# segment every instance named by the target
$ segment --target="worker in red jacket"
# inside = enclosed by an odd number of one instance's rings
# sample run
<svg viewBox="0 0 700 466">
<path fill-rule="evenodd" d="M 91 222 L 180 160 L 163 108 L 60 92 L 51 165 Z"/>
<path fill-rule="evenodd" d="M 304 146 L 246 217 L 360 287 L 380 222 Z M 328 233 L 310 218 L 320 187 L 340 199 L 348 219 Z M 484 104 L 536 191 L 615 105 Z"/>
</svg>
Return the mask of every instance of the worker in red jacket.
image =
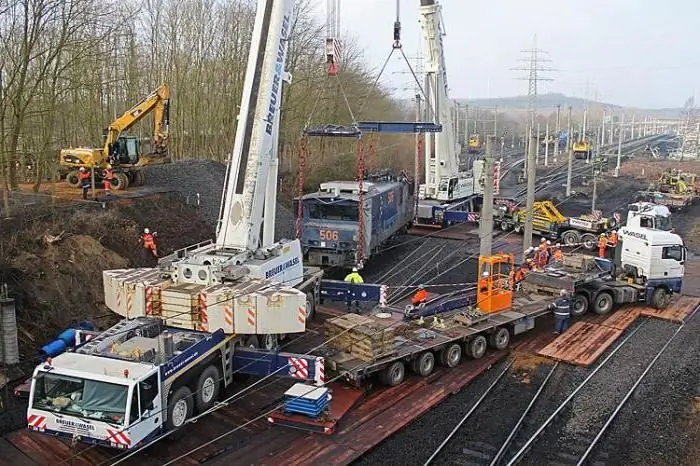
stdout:
<svg viewBox="0 0 700 466">
<path fill-rule="evenodd" d="M 152 234 L 148 228 L 144 228 L 144 233 L 141 237 L 140 242 L 142 242 L 145 250 L 150 251 L 154 257 L 157 257 L 157 248 L 155 243 L 155 239 L 154 239 L 157 234 L 156 232 L 153 233 Z"/>
</svg>

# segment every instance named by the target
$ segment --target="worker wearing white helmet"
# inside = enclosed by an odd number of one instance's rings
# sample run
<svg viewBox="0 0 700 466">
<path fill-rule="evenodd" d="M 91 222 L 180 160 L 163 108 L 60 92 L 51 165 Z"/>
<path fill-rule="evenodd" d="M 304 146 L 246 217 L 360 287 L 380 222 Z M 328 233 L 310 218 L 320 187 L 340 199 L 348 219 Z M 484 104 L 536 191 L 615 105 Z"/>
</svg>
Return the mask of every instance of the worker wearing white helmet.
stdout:
<svg viewBox="0 0 700 466">
<path fill-rule="evenodd" d="M 142 242 L 145 251 L 149 251 L 153 256 L 157 258 L 157 248 L 155 243 L 155 239 L 156 233 L 151 233 L 149 228 L 144 228 L 144 233 L 141 237 L 140 242 Z"/>
<path fill-rule="evenodd" d="M 568 328 L 568 324 L 571 316 L 571 302 L 568 291 L 564 289 L 560 290 L 560 295 L 550 307 L 553 309 L 555 320 L 555 327 L 554 334 L 562 334 Z"/>
</svg>

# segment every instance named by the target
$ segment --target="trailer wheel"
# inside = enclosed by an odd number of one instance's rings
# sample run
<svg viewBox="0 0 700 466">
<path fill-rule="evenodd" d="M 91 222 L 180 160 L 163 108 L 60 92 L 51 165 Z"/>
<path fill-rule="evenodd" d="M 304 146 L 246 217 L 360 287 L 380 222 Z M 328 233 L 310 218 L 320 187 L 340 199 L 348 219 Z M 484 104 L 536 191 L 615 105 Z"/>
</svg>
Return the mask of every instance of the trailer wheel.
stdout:
<svg viewBox="0 0 700 466">
<path fill-rule="evenodd" d="M 660 310 L 664 309 L 668 306 L 670 299 L 670 293 L 666 290 L 662 288 L 657 288 L 653 291 L 652 298 L 652 304 L 655 308 Z"/>
<path fill-rule="evenodd" d="M 600 292 L 596 297 L 593 304 L 593 309 L 596 314 L 603 315 L 608 314 L 613 308 L 614 302 L 613 298 L 611 294 L 607 292 Z"/>
<path fill-rule="evenodd" d="M 598 240 L 595 235 L 588 233 L 581 235 L 581 241 L 583 244 L 584 249 L 591 251 L 595 250 L 597 247 L 597 242 Z"/>
<path fill-rule="evenodd" d="M 382 383 L 388 386 L 397 386 L 403 382 L 405 375 L 405 368 L 403 363 L 399 361 L 393 363 L 388 366 L 381 372 L 380 377 Z"/>
<path fill-rule="evenodd" d="M 218 369 L 212 365 L 203 370 L 198 379 L 197 386 L 197 390 L 195 398 L 195 403 L 198 414 L 199 413 L 205 412 L 213 406 L 217 399 L 220 388 L 220 380 L 221 378 Z"/>
<path fill-rule="evenodd" d="M 571 309 L 571 314 L 574 316 L 579 317 L 585 314 L 588 310 L 589 304 L 589 300 L 585 295 L 581 294 L 577 294 L 572 298 Z"/>
<path fill-rule="evenodd" d="M 440 356 L 440 361 L 443 366 L 450 368 L 452 368 L 458 365 L 461 359 L 462 355 L 462 349 L 460 345 L 455 343 L 448 346 L 441 351 Z"/>
<path fill-rule="evenodd" d="M 143 186 L 145 183 L 145 178 L 146 180 L 145 174 L 142 170 L 138 170 L 134 172 L 133 179 L 133 183 L 130 183 L 134 186 Z"/>
<path fill-rule="evenodd" d="M 306 292 L 306 319 L 311 320 L 315 318 L 316 312 L 316 307 L 314 295 L 312 292 Z"/>
<path fill-rule="evenodd" d="M 426 377 L 430 375 L 433 371 L 435 366 L 435 358 L 434 354 L 430 351 L 426 351 L 418 356 L 419 357 L 412 361 L 410 367 L 412 372 L 422 377 Z"/>
<path fill-rule="evenodd" d="M 473 359 L 478 359 L 482 358 L 485 354 L 487 349 L 487 342 L 486 338 L 482 335 L 477 335 L 469 341 L 466 345 L 467 354 Z"/>
<path fill-rule="evenodd" d="M 565 245 L 570 246 L 574 245 L 580 242 L 580 237 L 578 232 L 574 230 L 569 230 L 564 232 L 561 236 L 562 243 Z"/>
<path fill-rule="evenodd" d="M 66 183 L 71 187 L 74 188 L 78 188 L 80 185 L 80 181 L 78 173 L 80 172 L 76 171 L 72 171 L 67 174 L 67 175 L 65 179 Z"/>
<path fill-rule="evenodd" d="M 508 347 L 510 340 L 510 331 L 505 327 L 499 327 L 495 332 L 490 335 L 489 341 L 489 345 L 493 348 L 498 350 L 502 350 Z"/>
<path fill-rule="evenodd" d="M 192 415 L 193 408 L 192 393 L 190 389 L 186 386 L 182 386 L 168 399 L 168 406 L 166 426 L 168 430 L 178 429 L 183 426 Z"/>
<path fill-rule="evenodd" d="M 515 233 L 521 233 L 523 229 L 523 226 L 521 224 L 517 223 L 518 224 L 515 224 L 513 229 Z"/>
<path fill-rule="evenodd" d="M 501 222 L 500 227 L 501 230 L 505 232 L 508 232 L 511 228 L 510 229 L 510 224 L 507 222 Z"/>
</svg>

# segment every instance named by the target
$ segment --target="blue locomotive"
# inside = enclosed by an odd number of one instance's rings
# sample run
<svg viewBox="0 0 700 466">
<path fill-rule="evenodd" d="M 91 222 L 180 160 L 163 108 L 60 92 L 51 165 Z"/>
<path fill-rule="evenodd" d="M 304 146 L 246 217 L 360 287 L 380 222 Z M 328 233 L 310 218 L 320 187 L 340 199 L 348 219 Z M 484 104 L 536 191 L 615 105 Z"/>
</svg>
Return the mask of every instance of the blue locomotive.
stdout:
<svg viewBox="0 0 700 466">
<path fill-rule="evenodd" d="M 358 247 L 360 235 L 358 203 L 359 199 L 359 181 L 332 181 L 321 184 L 319 191 L 305 195 L 301 198 L 303 209 L 301 241 L 305 262 L 309 265 L 328 267 L 354 267 L 358 262 Z M 364 176 L 363 182 L 363 199 L 364 247 L 362 251 L 365 261 L 377 253 L 381 246 L 397 235 L 405 233 L 413 220 L 414 212 L 414 183 L 404 174 L 395 176 L 383 173 Z M 299 197 L 295 201 L 295 212 L 298 211 Z"/>
</svg>

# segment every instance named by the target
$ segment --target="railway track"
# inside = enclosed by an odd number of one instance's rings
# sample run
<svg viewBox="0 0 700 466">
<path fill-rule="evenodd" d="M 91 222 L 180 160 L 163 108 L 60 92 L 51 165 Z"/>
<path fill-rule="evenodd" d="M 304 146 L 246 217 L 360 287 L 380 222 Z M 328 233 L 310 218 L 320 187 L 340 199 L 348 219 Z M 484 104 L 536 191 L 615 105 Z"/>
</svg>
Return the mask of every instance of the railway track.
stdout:
<svg viewBox="0 0 700 466">
<path fill-rule="evenodd" d="M 499 373 L 426 461 L 423 465 L 444 464 L 483 465 L 493 466 L 522 464 L 531 465 L 554 465 L 561 466 L 591 464 L 601 465 L 614 464 L 613 453 L 604 442 L 606 433 L 639 386 L 653 369 L 657 361 L 698 310 L 697 308 L 682 325 L 655 320 L 646 320 L 635 326 L 593 369 L 584 369 L 555 363 L 546 369 L 541 366 L 538 373 L 527 385 L 513 382 L 513 372 L 508 365 Z M 512 377 L 504 377 L 510 371 Z"/>
</svg>

